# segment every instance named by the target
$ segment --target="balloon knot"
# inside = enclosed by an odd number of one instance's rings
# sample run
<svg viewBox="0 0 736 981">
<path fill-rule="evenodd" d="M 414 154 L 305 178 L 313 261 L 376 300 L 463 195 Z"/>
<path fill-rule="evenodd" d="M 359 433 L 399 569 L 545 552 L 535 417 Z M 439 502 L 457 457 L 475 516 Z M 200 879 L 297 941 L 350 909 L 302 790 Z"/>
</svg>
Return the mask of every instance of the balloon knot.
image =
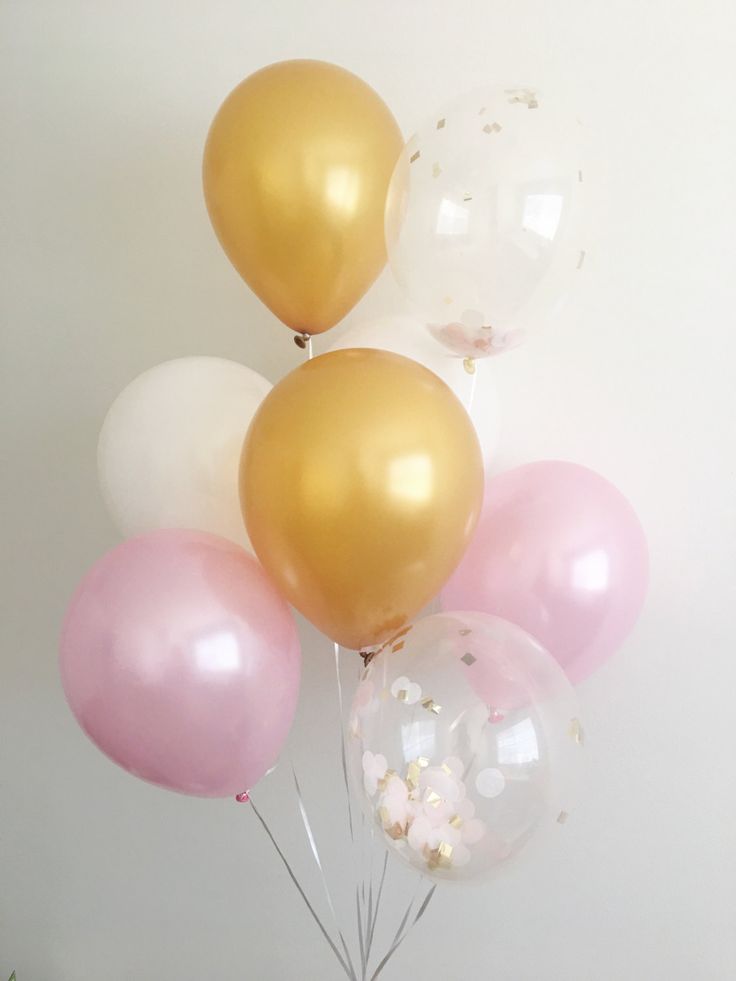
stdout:
<svg viewBox="0 0 736 981">
<path fill-rule="evenodd" d="M 306 349 L 310 339 L 310 335 L 305 332 L 295 335 L 294 340 L 295 344 L 302 350 Z"/>
<path fill-rule="evenodd" d="M 249 794 L 247 791 L 243 791 L 235 796 L 235 800 L 239 803 L 248 803 L 250 800 Z"/>
</svg>

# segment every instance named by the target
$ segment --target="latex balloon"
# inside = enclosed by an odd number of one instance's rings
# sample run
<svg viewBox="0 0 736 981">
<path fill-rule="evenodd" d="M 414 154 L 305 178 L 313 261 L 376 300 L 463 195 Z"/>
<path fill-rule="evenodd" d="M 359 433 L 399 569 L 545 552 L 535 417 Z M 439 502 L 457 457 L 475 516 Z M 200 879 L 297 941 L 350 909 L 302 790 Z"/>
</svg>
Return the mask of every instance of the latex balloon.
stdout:
<svg viewBox="0 0 736 981">
<path fill-rule="evenodd" d="M 108 510 L 125 537 L 162 527 L 198 529 L 222 535 L 251 548 L 243 524 L 238 495 L 238 467 L 244 436 L 256 409 L 272 385 L 251 369 L 235 362 L 211 357 L 188 357 L 160 364 L 134 379 L 115 400 L 103 424 L 98 445 L 98 473 L 102 494 Z"/>
<path fill-rule="evenodd" d="M 523 849 L 532 836 L 546 837 L 563 834 L 561 826 L 576 802 L 583 733 L 574 692 L 560 667 L 535 640 L 507 621 L 478 613 L 450 613 L 425 618 L 397 633 L 368 661 L 352 704 L 349 726 L 350 769 L 358 795 L 372 822 L 377 823 L 392 853 L 431 879 L 455 881 L 484 880 Z"/>
<path fill-rule="evenodd" d="M 489 480 L 481 519 L 467 552 L 440 596 L 444 609 L 467 608 L 492 613 L 512 621 L 534 635 L 560 663 L 574 683 L 584 679 L 612 655 L 632 629 L 645 601 L 648 575 L 648 555 L 645 534 L 631 505 L 611 483 L 587 468 L 568 462 L 542 461 L 516 468 Z"/>
<path fill-rule="evenodd" d="M 387 202 L 386 229 L 390 265 L 397 281 L 430 331 L 457 356 L 476 358 L 500 353 L 518 343 L 527 331 L 550 319 L 583 274 L 587 249 L 582 195 L 589 179 L 583 127 L 574 116 L 534 89 L 485 89 L 466 94 L 440 110 L 410 139 L 396 165 Z"/>
<path fill-rule="evenodd" d="M 330 353 L 306 362 L 277 384 L 258 410 L 246 439 L 241 462 L 241 492 L 248 531 L 257 555 L 284 595 L 322 631 L 340 644 L 355 649 L 378 642 L 410 619 L 435 595 L 459 560 L 474 528 L 482 494 L 482 459 L 476 435 L 462 404 L 438 377 L 414 361 L 379 350 L 356 349 Z"/>
<path fill-rule="evenodd" d="M 61 675 L 65 693 L 78 722 L 94 743 L 116 763 L 140 778 L 172 790 L 204 797 L 230 796 L 251 788 L 274 764 L 290 729 L 298 697 L 300 666 L 299 643 L 291 614 L 257 562 L 237 545 L 215 536 L 193 531 L 162 530 L 126 541 L 102 557 L 81 582 L 66 614 L 60 646 Z"/>
<path fill-rule="evenodd" d="M 203 177 L 206 202 L 212 223 L 225 252 L 246 282 L 279 319 L 297 332 L 322 333 L 340 320 L 362 296 L 386 263 L 383 218 L 388 183 L 403 142 L 398 126 L 386 105 L 366 83 L 343 68 L 319 61 L 298 60 L 277 63 L 252 74 L 227 97 L 212 123 L 204 153 Z"/>
<path fill-rule="evenodd" d="M 486 466 L 495 461 L 495 454 L 500 440 L 500 410 L 497 389 L 487 365 L 480 363 L 467 366 L 430 335 L 423 324 L 415 318 L 399 315 L 389 315 L 377 319 L 361 322 L 346 328 L 328 350 L 342 350 L 352 348 L 373 348 L 385 350 L 411 358 L 435 373 L 450 387 L 466 408 L 476 430 Z"/>
</svg>

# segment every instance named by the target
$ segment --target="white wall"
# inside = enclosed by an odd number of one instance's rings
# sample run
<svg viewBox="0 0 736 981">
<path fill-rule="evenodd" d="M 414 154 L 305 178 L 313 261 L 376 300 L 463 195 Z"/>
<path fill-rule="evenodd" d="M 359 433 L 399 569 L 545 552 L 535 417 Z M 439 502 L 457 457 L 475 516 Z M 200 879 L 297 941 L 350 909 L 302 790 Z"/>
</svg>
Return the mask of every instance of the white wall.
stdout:
<svg viewBox="0 0 736 981">
<path fill-rule="evenodd" d="M 594 127 L 609 176 L 609 205 L 589 257 L 587 284 L 564 322 L 494 364 L 506 426 L 499 467 L 544 456 L 579 460 L 601 471 L 630 495 L 649 533 L 653 563 L 651 595 L 641 623 L 618 657 L 580 689 L 588 737 L 588 791 L 560 847 L 482 890 L 443 892 L 385 977 L 575 981 L 712 981 L 736 977 L 734 622 L 734 381 L 736 96 L 733 3 L 666 0 L 331 0 L 251 2 L 244 0 L 6 0 L 0 9 L 2 132 L 2 423 L 4 524 L 0 714 L 0 979 L 17 967 L 19 981 L 174 981 L 337 977 L 322 943 L 246 807 L 169 796 L 116 770 L 85 740 L 62 701 L 54 650 L 60 618 L 76 579 L 117 538 L 95 489 L 95 437 L 107 406 L 124 384 L 142 369 L 179 354 L 206 353 L 240 359 L 275 380 L 300 356 L 290 337 L 240 282 L 215 243 L 202 202 L 199 173 L 202 141 L 217 104 L 238 80 L 266 62 L 299 55 L 335 60 L 363 76 L 385 96 L 406 132 L 449 96 L 486 82 L 535 84 L 570 96 Z M 343 826 L 329 645 L 303 625 L 306 673 L 293 750 L 339 890 L 340 908 L 352 909 L 337 833 Z M 317 883 L 297 831 L 284 765 L 259 795 L 313 890 Z M 395 309 L 400 300 L 385 275 L 360 306 L 361 313 Z M 388 906 L 396 917 L 410 884 L 400 875 Z"/>
</svg>

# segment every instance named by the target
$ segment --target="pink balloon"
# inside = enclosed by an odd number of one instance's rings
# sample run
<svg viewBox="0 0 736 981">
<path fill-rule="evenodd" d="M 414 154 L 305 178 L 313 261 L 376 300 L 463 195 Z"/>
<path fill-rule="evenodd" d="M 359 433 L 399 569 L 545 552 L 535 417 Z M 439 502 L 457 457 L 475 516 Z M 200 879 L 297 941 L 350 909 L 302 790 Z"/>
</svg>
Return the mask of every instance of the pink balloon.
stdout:
<svg viewBox="0 0 736 981">
<path fill-rule="evenodd" d="M 469 548 L 441 595 L 442 609 L 476 611 L 497 615 L 520 626 L 539 641 L 559 662 L 573 682 L 581 681 L 599 667 L 617 649 L 632 628 L 644 603 L 648 577 L 648 555 L 645 534 L 631 505 L 611 483 L 585 467 L 566 462 L 544 461 L 522 466 L 487 481 L 483 511 Z"/>
<path fill-rule="evenodd" d="M 83 579 L 68 609 L 62 633 L 60 651 L 62 683 L 72 711 L 89 737 L 111 759 L 136 776 L 171 790 L 204 797 L 228 796 L 252 787 L 275 762 L 290 728 L 297 703 L 300 674 L 300 647 L 291 613 L 257 562 L 237 544 L 204 532 L 163 529 L 128 540 L 103 556 Z"/>
</svg>

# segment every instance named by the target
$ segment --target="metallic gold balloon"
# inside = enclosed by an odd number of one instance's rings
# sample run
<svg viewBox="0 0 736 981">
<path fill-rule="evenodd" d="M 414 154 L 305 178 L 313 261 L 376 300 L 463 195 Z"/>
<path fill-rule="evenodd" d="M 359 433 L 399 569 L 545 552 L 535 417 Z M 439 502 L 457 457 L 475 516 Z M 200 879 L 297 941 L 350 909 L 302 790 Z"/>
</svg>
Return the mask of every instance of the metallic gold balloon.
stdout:
<svg viewBox="0 0 736 981">
<path fill-rule="evenodd" d="M 344 317 L 365 292 L 385 265 L 384 208 L 390 176 L 404 142 L 392 114 L 373 89 L 353 74 L 337 66 L 318 61 L 298 60 L 277 63 L 254 73 L 232 91 L 216 115 L 207 138 L 203 167 L 204 192 L 211 220 L 223 248 L 242 277 L 267 306 L 291 329 L 312 334 L 324 332 Z"/>
<path fill-rule="evenodd" d="M 333 352 L 308 361 L 285 377 L 263 401 L 250 426 L 241 457 L 240 486 L 247 530 L 259 559 L 288 600 L 326 634 L 345 647 L 356 649 L 381 642 L 412 618 L 437 592 L 458 563 L 473 531 L 481 504 L 483 483 L 481 451 L 471 421 L 459 400 L 435 374 L 412 360 L 380 350 L 354 349 Z"/>
</svg>

